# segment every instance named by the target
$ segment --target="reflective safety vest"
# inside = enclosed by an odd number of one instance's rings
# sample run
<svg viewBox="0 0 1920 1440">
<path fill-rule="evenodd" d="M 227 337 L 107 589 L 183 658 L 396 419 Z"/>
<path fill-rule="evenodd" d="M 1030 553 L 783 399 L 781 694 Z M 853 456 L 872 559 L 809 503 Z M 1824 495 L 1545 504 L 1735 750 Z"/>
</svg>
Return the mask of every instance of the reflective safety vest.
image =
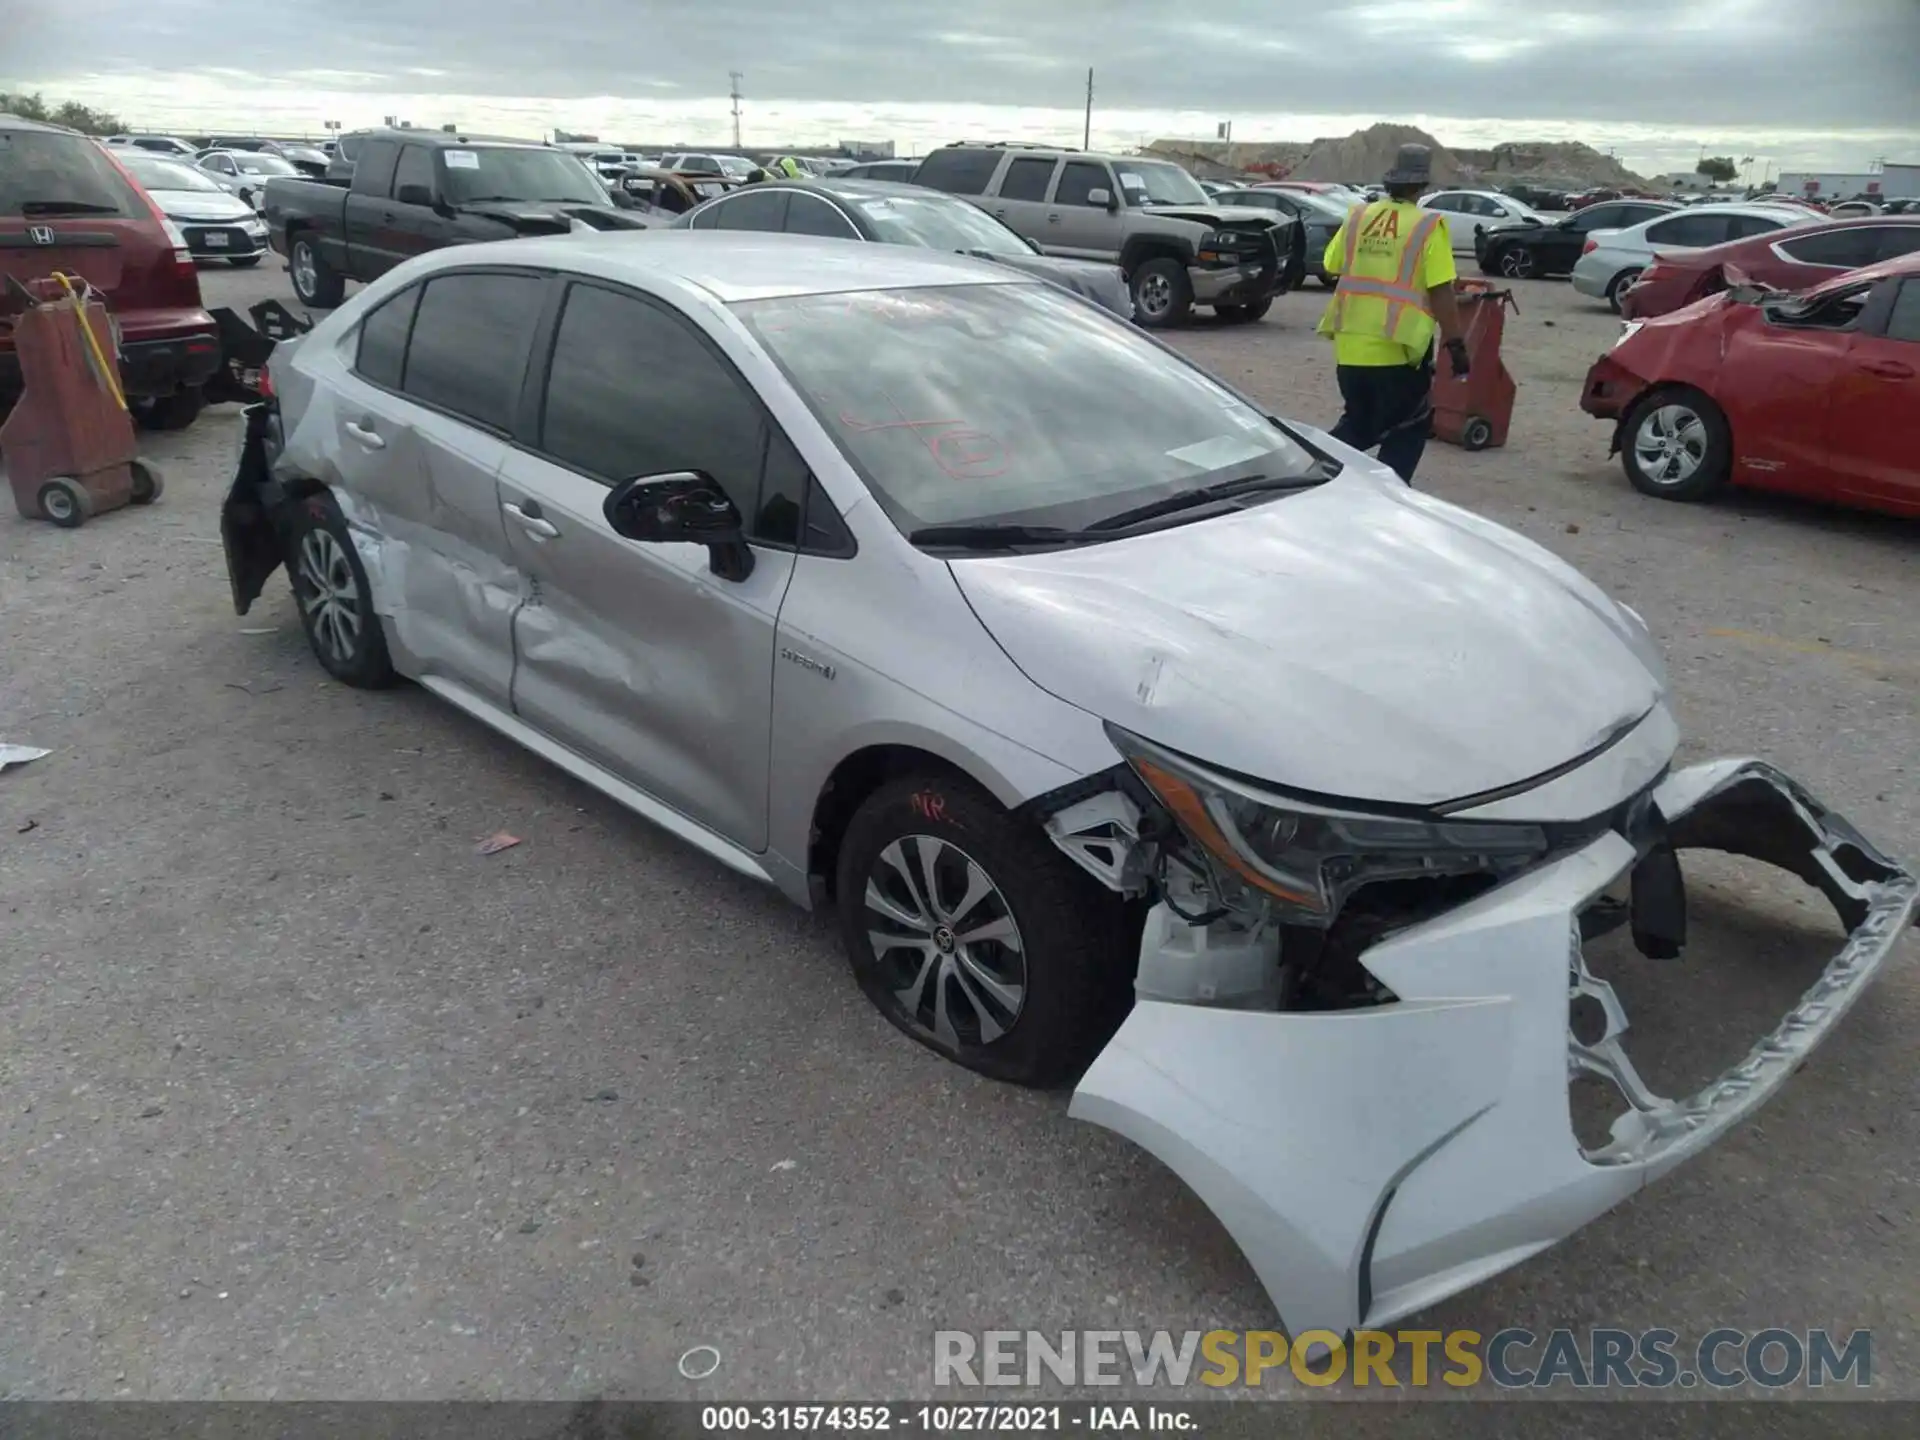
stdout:
<svg viewBox="0 0 1920 1440">
<path fill-rule="evenodd" d="M 797 160 L 790 156 L 781 156 L 774 161 L 771 167 L 775 173 L 789 178 L 800 178 L 806 173 Z"/>
<path fill-rule="evenodd" d="M 1343 263 L 1334 294 L 1316 328 L 1323 335 L 1347 334 L 1371 336 L 1401 344 L 1417 357 L 1425 352 L 1437 328 L 1428 295 L 1419 280 L 1425 246 L 1442 222 L 1437 215 L 1425 214 L 1403 234 L 1398 226 L 1404 207 L 1388 199 L 1355 207 L 1346 219 Z"/>
</svg>

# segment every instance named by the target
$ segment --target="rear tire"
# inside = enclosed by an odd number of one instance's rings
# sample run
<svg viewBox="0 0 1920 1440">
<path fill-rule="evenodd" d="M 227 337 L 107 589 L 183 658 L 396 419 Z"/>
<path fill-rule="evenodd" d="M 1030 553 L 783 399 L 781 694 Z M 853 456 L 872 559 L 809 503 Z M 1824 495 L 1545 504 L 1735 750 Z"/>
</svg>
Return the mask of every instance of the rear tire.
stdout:
<svg viewBox="0 0 1920 1440">
<path fill-rule="evenodd" d="M 1080 1071 L 1104 1041 L 1135 964 L 1126 950 L 1126 907 L 1054 847 L 1036 823 L 1015 817 L 965 778 L 928 772 L 891 781 L 866 798 L 849 822 L 838 856 L 836 893 L 842 937 L 861 989 L 891 1023 L 918 1042 L 979 1073 L 1022 1085 L 1045 1087 Z"/>
<path fill-rule="evenodd" d="M 1171 258 L 1157 258 L 1140 263 L 1129 278 L 1136 319 L 1144 327 L 1152 329 L 1169 328 L 1186 322 L 1192 312 L 1193 296 L 1185 265 Z"/>
<path fill-rule="evenodd" d="M 1271 310 L 1272 302 L 1271 297 L 1249 304 L 1221 305 L 1215 307 L 1215 313 L 1222 321 L 1230 323 L 1252 323 L 1261 320 Z"/>
<path fill-rule="evenodd" d="M 289 247 L 289 271 L 294 291 L 303 303 L 316 308 L 334 308 L 344 299 L 345 281 L 320 254 L 316 240 L 311 235 L 301 234 L 294 238 Z"/>
<path fill-rule="evenodd" d="M 134 413 L 137 422 L 142 428 L 155 431 L 179 431 L 190 427 L 198 417 L 204 407 L 204 393 L 199 387 L 189 387 L 165 396 L 151 398 L 143 402 L 136 402 Z"/>
<path fill-rule="evenodd" d="M 1727 485 L 1731 467 L 1731 431 L 1724 413 L 1711 398 L 1687 386 L 1669 386 L 1651 392 L 1634 403 L 1621 427 L 1621 459 L 1628 480 L 1642 493 L 1666 500 L 1693 502 L 1709 499 Z"/>
<path fill-rule="evenodd" d="M 1607 288 L 1605 297 L 1610 308 L 1615 315 L 1620 315 L 1622 307 L 1622 297 L 1626 289 L 1636 281 L 1641 273 L 1637 268 L 1620 273 L 1612 280 Z"/>
<path fill-rule="evenodd" d="M 321 491 L 297 500 L 286 565 L 309 643 L 321 665 L 335 678 L 357 688 L 385 688 L 395 680 L 379 617 L 374 611 L 370 584 L 339 508 L 329 493 Z"/>
</svg>

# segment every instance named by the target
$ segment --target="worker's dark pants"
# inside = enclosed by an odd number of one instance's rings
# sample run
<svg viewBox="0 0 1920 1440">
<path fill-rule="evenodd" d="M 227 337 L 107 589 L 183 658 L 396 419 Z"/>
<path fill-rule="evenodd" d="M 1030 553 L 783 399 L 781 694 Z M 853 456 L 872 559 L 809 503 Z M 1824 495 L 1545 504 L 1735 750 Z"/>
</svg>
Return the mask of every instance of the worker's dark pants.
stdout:
<svg viewBox="0 0 1920 1440">
<path fill-rule="evenodd" d="M 1431 425 L 1430 393 L 1434 374 L 1431 351 L 1420 366 L 1337 366 L 1337 380 L 1345 409 L 1331 433 L 1337 439 L 1360 450 L 1378 449 L 1378 459 L 1409 485 L 1426 445 Z"/>
</svg>

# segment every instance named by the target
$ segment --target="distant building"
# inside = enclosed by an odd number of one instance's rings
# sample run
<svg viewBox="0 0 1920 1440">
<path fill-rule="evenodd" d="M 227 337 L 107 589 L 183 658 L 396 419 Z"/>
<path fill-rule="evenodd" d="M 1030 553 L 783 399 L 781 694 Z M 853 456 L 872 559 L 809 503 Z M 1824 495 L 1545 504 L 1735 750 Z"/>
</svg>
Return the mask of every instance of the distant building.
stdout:
<svg viewBox="0 0 1920 1440">
<path fill-rule="evenodd" d="M 1776 185 L 1780 192 L 1821 199 L 1846 198 L 1858 195 L 1885 198 L 1920 198 L 1920 164 L 1888 164 L 1881 171 L 1860 173 L 1834 172 L 1783 172 Z"/>
</svg>

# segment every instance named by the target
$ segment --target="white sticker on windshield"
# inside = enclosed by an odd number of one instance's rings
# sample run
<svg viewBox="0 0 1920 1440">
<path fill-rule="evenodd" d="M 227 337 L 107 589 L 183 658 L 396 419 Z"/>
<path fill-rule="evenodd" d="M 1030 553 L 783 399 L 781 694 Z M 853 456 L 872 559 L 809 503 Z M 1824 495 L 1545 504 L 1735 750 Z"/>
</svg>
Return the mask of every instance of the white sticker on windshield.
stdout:
<svg viewBox="0 0 1920 1440">
<path fill-rule="evenodd" d="M 480 169 L 480 164 L 477 152 L 450 149 L 444 152 L 445 163 L 448 169 Z"/>
<path fill-rule="evenodd" d="M 1145 189 L 1144 180 L 1135 172 L 1119 172 L 1119 179 L 1123 187 L 1134 189 Z"/>
<path fill-rule="evenodd" d="M 1219 469 L 1269 454 L 1268 447 L 1257 445 L 1240 436 L 1224 435 L 1165 452 L 1169 458 L 1182 462 L 1204 471 Z"/>
</svg>

